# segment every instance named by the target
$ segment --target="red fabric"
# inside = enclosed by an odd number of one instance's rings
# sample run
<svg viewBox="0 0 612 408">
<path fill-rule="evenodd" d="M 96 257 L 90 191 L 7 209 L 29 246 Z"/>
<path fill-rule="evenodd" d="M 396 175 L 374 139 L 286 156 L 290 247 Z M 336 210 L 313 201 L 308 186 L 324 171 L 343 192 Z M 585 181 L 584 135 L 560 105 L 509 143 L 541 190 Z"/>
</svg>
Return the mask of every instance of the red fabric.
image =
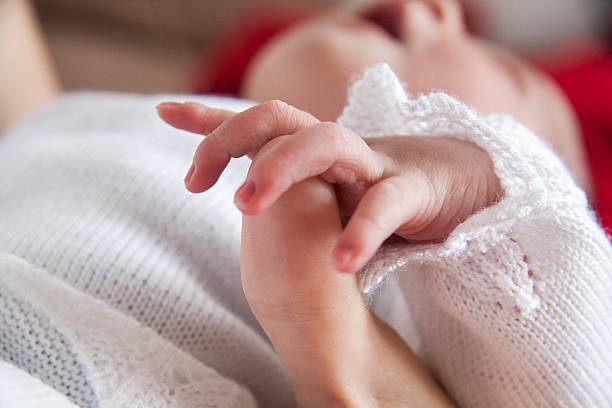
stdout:
<svg viewBox="0 0 612 408">
<path fill-rule="evenodd" d="M 234 96 L 238 96 L 244 75 L 249 63 L 261 48 L 270 40 L 282 31 L 290 26 L 320 10 L 316 8 L 274 8 L 251 14 L 237 20 L 229 34 L 224 37 L 211 52 L 204 57 L 196 71 L 195 78 L 195 85 L 193 91 L 197 93 L 222 94 Z"/>
<path fill-rule="evenodd" d="M 580 123 L 595 185 L 597 197 L 596 209 L 599 215 L 601 223 L 608 233 L 612 233 L 612 52 L 608 49 L 600 51 L 595 55 L 558 69 L 548 70 L 551 75 L 565 92 L 570 100 L 578 116 Z"/>
</svg>

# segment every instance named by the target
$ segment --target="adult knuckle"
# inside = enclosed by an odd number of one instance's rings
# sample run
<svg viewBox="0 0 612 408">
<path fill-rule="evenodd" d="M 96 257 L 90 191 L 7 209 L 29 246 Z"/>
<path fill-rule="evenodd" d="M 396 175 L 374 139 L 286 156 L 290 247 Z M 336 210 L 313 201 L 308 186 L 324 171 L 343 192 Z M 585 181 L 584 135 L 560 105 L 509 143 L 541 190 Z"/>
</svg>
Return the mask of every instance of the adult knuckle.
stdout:
<svg viewBox="0 0 612 408">
<path fill-rule="evenodd" d="M 295 154 L 288 150 L 281 147 L 274 150 L 273 154 L 267 155 L 263 161 L 261 166 L 266 172 L 271 184 L 275 184 L 275 182 L 281 179 L 285 179 L 288 174 L 294 165 L 295 159 Z"/>
<path fill-rule="evenodd" d="M 211 132 L 201 144 L 203 150 L 204 146 L 212 144 L 218 146 L 219 149 L 229 156 L 232 156 L 231 146 L 228 146 L 226 138 L 222 137 L 218 132 Z"/>
<path fill-rule="evenodd" d="M 377 184 L 375 192 L 378 197 L 376 211 L 381 212 L 388 211 L 390 206 L 396 206 L 407 207 L 409 199 L 414 193 L 410 188 L 410 184 L 400 178 L 391 178 L 385 180 L 385 182 Z"/>
<path fill-rule="evenodd" d="M 273 100 L 269 100 L 264 102 L 259 105 L 259 107 L 263 114 L 271 119 L 271 120 L 276 121 L 285 117 L 289 106 L 288 104 L 280 100 L 275 99 Z"/>
<path fill-rule="evenodd" d="M 348 142 L 345 132 L 340 128 L 340 126 L 332 122 L 324 122 L 318 125 L 318 131 L 321 136 L 326 142 L 329 147 L 338 151 L 345 149 Z"/>
</svg>

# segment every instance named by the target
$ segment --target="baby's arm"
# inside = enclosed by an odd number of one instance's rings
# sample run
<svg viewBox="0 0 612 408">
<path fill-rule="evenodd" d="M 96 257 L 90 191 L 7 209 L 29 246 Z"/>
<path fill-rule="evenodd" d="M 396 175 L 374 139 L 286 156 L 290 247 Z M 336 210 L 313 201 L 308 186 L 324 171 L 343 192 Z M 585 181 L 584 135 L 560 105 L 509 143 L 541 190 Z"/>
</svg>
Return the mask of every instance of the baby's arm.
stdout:
<svg viewBox="0 0 612 408">
<path fill-rule="evenodd" d="M 259 214 L 265 210 L 293 185 L 310 177 L 319 176 L 336 187 L 341 212 L 351 217 L 333 251 L 336 268 L 346 272 L 353 272 L 361 268 L 373 255 L 386 238 L 394 233 L 408 240 L 438 240 L 444 238 L 460 222 L 475 212 L 495 202 L 501 195 L 501 188 L 493 170 L 493 165 L 485 152 L 471 143 L 449 138 L 435 138 L 395 136 L 365 140 L 351 130 L 333 123 L 322 123 L 307 113 L 278 101 L 270 101 L 236 115 L 194 103 L 178 104 L 162 104 L 158 107 L 161 117 L 176 127 L 208 135 L 197 149 L 192 167 L 186 176 L 186 185 L 191 192 L 203 192 L 214 184 L 230 159 L 248 154 L 254 157 L 247 179 L 236 194 L 236 204 L 246 214 Z"/>
</svg>

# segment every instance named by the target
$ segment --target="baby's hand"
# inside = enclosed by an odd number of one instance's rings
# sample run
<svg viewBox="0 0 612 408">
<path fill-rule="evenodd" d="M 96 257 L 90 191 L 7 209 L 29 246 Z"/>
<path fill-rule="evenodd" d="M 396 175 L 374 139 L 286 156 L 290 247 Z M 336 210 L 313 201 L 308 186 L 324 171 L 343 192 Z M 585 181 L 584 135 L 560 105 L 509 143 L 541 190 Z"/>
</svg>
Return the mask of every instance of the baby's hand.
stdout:
<svg viewBox="0 0 612 408">
<path fill-rule="evenodd" d="M 336 187 L 340 210 L 350 219 L 333 251 L 334 264 L 342 271 L 353 272 L 364 266 L 384 241 L 394 233 L 405 239 L 418 241 L 442 239 L 467 217 L 498 200 L 503 193 L 488 155 L 475 145 L 452 138 L 403 136 L 363 139 L 351 130 L 330 122 L 321 122 L 309 114 L 279 101 L 269 101 L 237 114 L 190 102 L 182 104 L 166 103 L 158 105 L 159 116 L 175 127 L 206 135 L 195 153 L 193 164 L 185 179 L 186 187 L 193 192 L 202 192 L 213 186 L 232 157 L 251 156 L 253 160 L 245 182 L 238 190 L 235 197 L 236 206 L 245 214 L 255 215 L 265 210 L 293 185 L 310 177 L 319 176 Z"/>
</svg>

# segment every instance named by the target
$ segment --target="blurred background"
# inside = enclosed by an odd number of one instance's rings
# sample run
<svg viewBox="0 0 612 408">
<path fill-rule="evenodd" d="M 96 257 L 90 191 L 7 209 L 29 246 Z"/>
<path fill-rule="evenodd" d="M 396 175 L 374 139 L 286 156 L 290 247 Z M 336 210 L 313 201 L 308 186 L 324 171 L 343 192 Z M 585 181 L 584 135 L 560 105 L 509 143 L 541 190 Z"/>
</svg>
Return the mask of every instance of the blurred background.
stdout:
<svg viewBox="0 0 612 408">
<path fill-rule="evenodd" d="M 279 8 L 316 9 L 348 2 L 340 0 L 90 0 L 34 0 L 33 4 L 62 84 L 65 89 L 101 89 L 147 93 L 162 92 L 187 92 L 193 90 L 195 72 L 202 69 L 202 58 L 209 54 L 223 37 L 235 30 L 252 15 L 260 15 Z M 588 36 L 604 37 L 612 21 L 609 11 L 610 0 L 464 0 L 470 23 L 482 34 L 528 53 L 546 53 Z"/>
<path fill-rule="evenodd" d="M 63 85 L 67 89 L 91 88 L 138 92 L 186 92 L 191 90 L 194 69 L 219 38 L 233 28 L 237 20 L 244 21 L 249 15 L 281 7 L 286 9 L 288 4 L 294 3 L 295 7 L 323 7 L 335 4 L 338 0 L 300 0 L 284 1 L 260 0 L 34 0 L 34 5 Z"/>
<path fill-rule="evenodd" d="M 281 29 L 305 16 L 329 7 L 372 2 L 377 0 L 0 0 L 0 133 L 60 92 L 86 89 L 143 93 L 218 93 L 236 95 L 244 72 L 251 58 L 263 44 Z M 598 193 L 600 215 L 612 233 L 612 183 L 609 176 L 612 172 L 612 0 L 458 0 L 463 3 L 467 25 L 472 32 L 507 46 L 542 67 L 566 94 L 578 117 Z"/>
</svg>

